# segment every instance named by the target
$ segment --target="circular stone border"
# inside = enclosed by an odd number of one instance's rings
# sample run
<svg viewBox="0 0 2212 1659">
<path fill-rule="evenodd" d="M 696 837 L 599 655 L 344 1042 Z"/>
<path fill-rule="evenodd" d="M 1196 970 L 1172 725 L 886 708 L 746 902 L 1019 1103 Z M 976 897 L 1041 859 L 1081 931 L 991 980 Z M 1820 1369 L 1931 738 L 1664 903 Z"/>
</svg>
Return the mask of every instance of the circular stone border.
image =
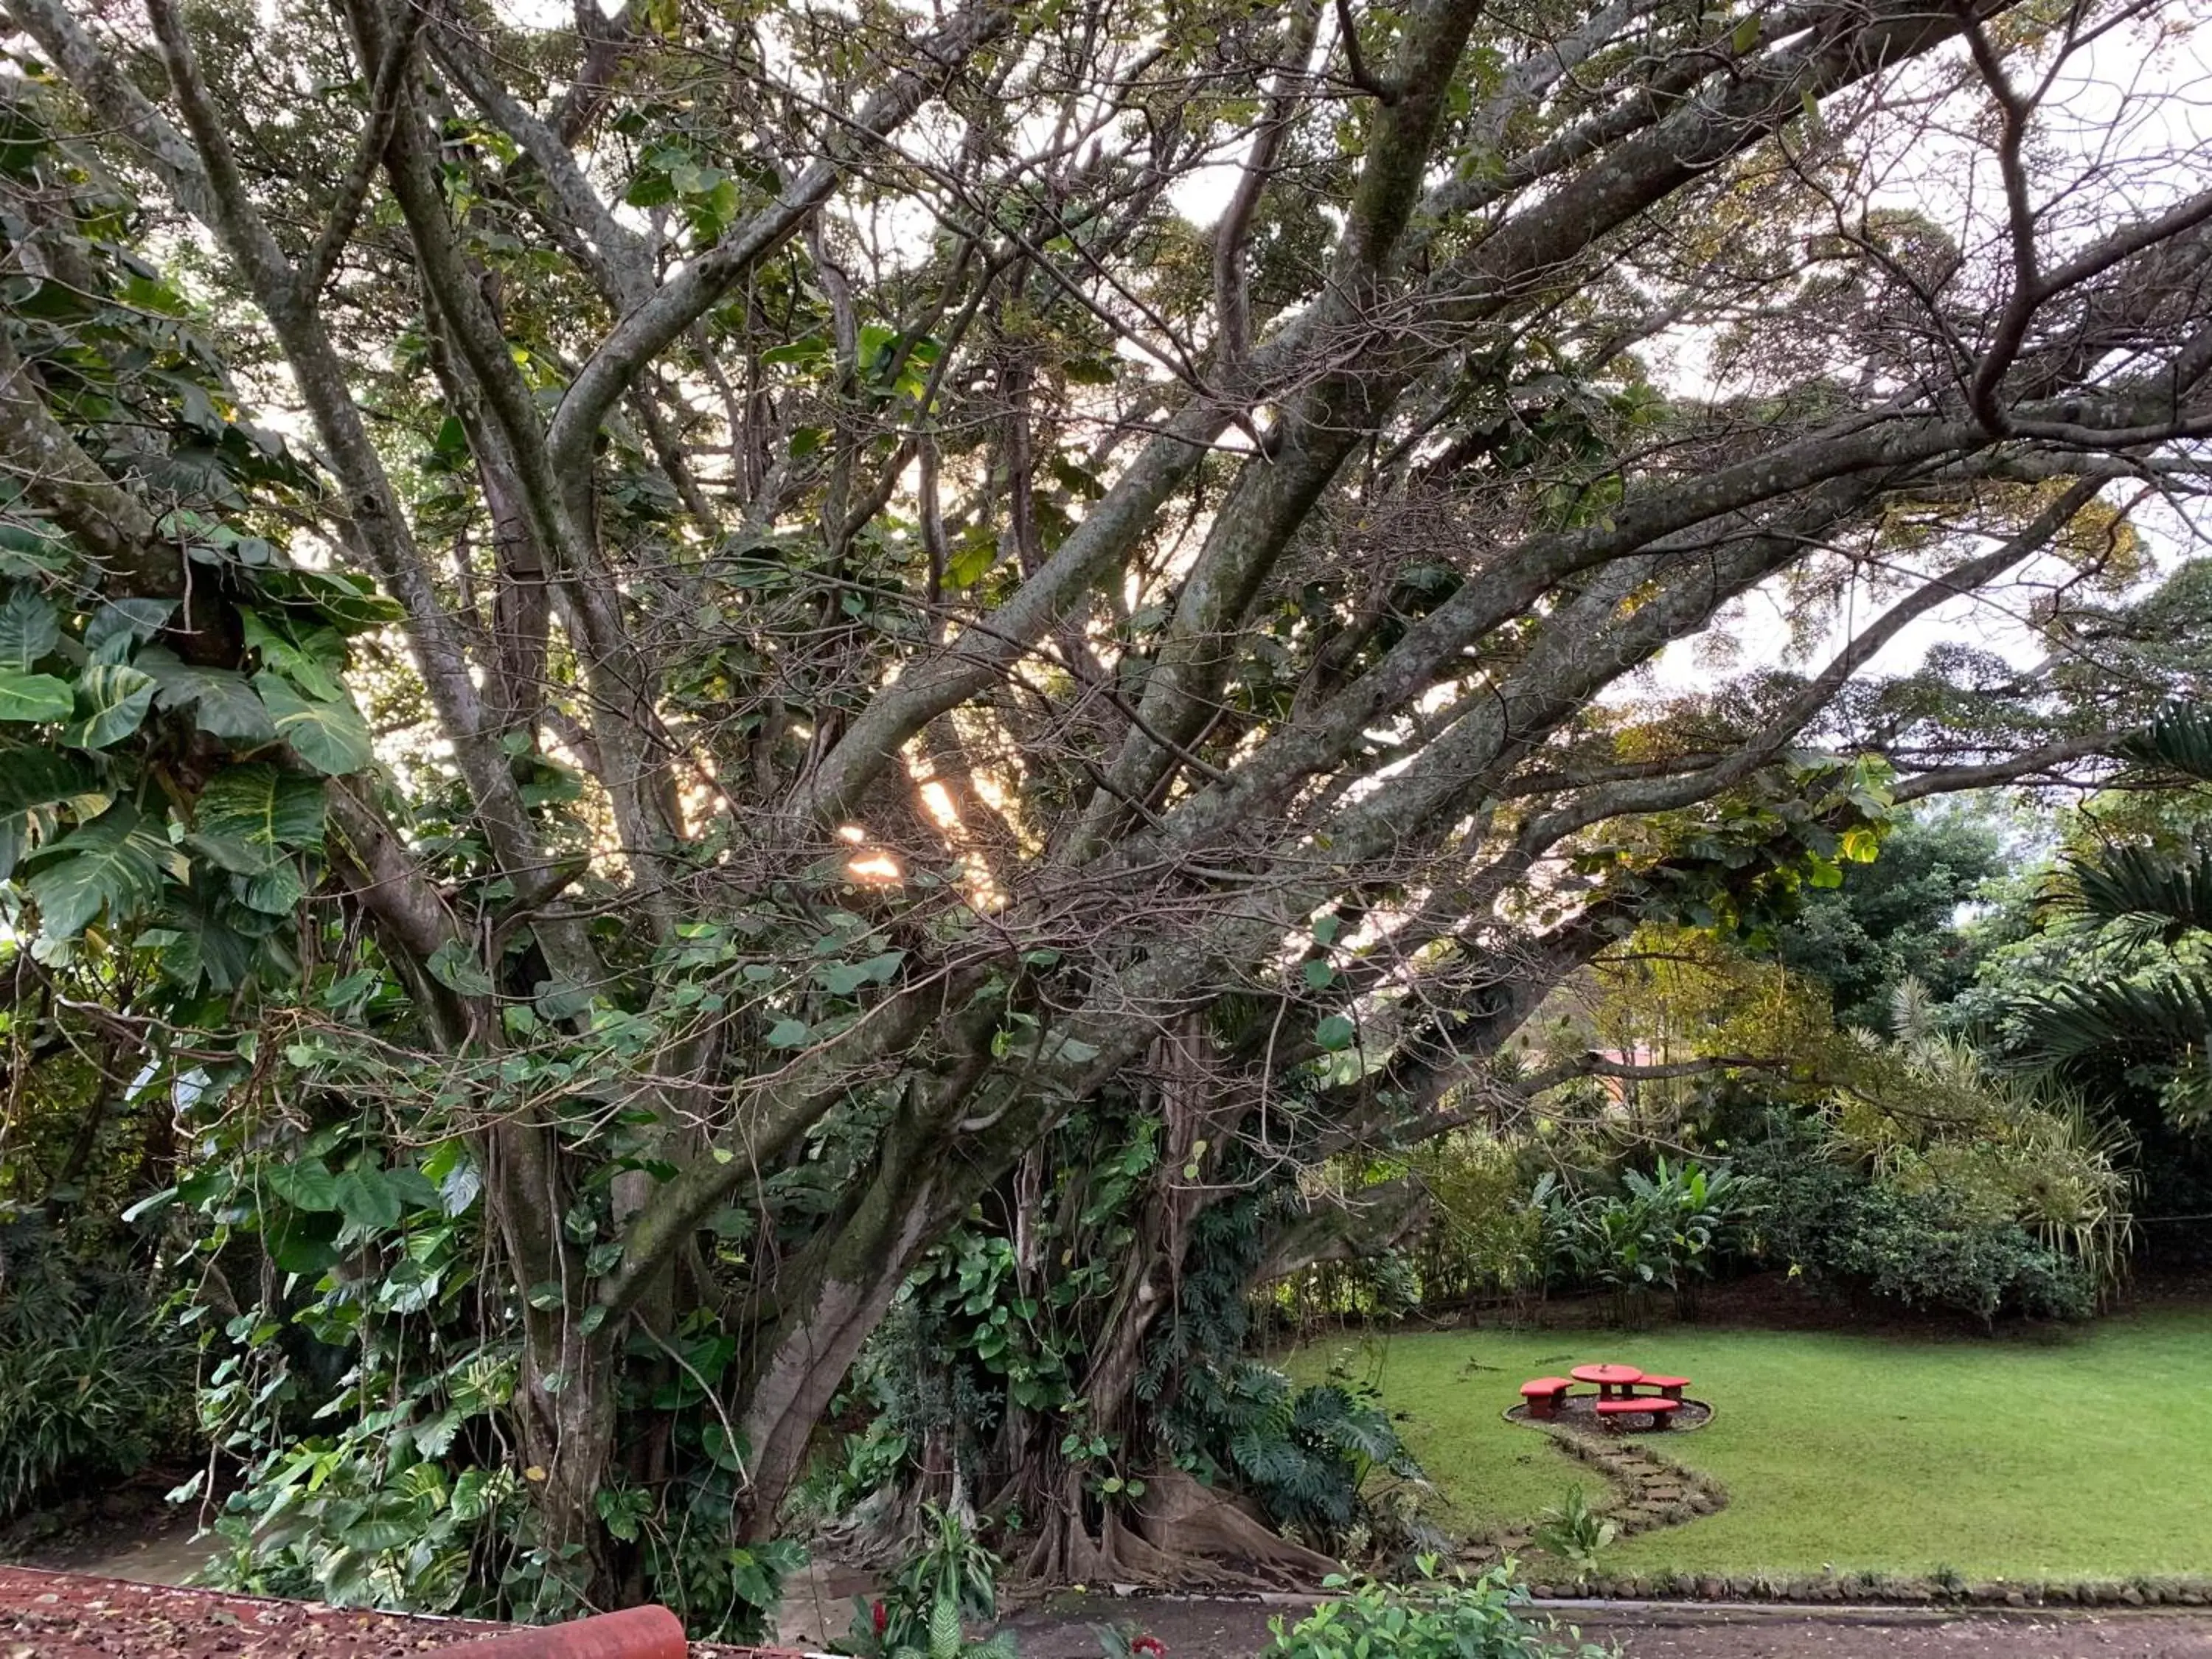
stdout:
<svg viewBox="0 0 2212 1659">
<path fill-rule="evenodd" d="M 1668 1427 L 1623 1431 L 1607 1430 L 1587 1406 L 1594 1396 L 1582 1396 L 1565 1403 L 1569 1408 L 1583 1403 L 1586 1409 L 1569 1414 L 1566 1410 L 1548 1419 L 1534 1418 L 1526 1401 L 1510 1406 L 1500 1413 L 1505 1421 L 1545 1431 L 1556 1427 L 1586 1435 L 1596 1435 L 1614 1437 L 1630 1435 L 1662 1439 L 1669 1435 L 1693 1433 L 1708 1426 L 1717 1415 L 1717 1408 L 1710 1402 L 1686 1396 L 1680 1401 L 1683 1407 L 1696 1407 L 1701 1414 L 1692 1418 L 1685 1411 L 1674 1413 L 1675 1420 Z"/>
</svg>

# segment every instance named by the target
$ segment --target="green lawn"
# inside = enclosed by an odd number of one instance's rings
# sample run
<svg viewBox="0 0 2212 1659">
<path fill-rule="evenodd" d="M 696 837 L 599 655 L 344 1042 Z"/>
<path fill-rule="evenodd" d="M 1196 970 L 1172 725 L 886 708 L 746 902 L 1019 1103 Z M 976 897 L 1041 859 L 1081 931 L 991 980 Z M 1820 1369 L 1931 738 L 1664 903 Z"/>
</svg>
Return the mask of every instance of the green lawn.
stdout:
<svg viewBox="0 0 2212 1659">
<path fill-rule="evenodd" d="M 1644 1333 L 1463 1331 L 1316 1344 L 1295 1356 L 1292 1370 L 1310 1378 L 1340 1358 L 1355 1376 L 1374 1375 L 1411 1446 L 1465 1529 L 1531 1517 L 1588 1474 L 1534 1433 L 1501 1420 L 1523 1379 L 1607 1358 L 1685 1375 L 1718 1413 L 1711 1426 L 1658 1442 L 1668 1454 L 1719 1478 L 1731 1495 L 1723 1512 L 1626 1541 L 1607 1553 L 1608 1571 L 1812 1574 L 1824 1568 L 1923 1573 L 1947 1566 L 1970 1578 L 2069 1579 L 2212 1573 L 2212 1310 L 2117 1316 L 2078 1332 L 1947 1341 L 1668 1327 Z"/>
</svg>

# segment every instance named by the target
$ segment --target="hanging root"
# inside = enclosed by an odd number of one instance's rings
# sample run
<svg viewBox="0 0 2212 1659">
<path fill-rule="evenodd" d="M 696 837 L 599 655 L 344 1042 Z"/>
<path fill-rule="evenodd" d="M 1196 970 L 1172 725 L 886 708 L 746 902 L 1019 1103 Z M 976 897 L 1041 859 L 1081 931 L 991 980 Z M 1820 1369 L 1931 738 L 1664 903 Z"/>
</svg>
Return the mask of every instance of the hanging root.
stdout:
<svg viewBox="0 0 2212 1659">
<path fill-rule="evenodd" d="M 1050 1582 L 1081 1583 L 1132 1583 L 1150 1586 L 1260 1589 L 1312 1584 L 1341 1568 L 1334 1559 L 1279 1535 L 1246 1502 L 1205 1486 L 1182 1470 L 1170 1469 L 1146 1478 L 1145 1496 L 1131 1516 L 1110 1509 L 1095 1529 L 1086 1522 L 1080 1487 L 1072 1478 L 1023 1563 L 1027 1576 Z"/>
</svg>

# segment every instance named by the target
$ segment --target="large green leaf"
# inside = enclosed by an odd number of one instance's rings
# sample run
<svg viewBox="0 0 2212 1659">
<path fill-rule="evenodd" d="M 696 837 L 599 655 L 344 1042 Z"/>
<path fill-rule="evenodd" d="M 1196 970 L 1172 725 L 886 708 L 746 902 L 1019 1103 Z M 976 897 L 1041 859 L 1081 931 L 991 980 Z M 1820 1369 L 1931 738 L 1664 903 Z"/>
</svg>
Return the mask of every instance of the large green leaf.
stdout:
<svg viewBox="0 0 2212 1659">
<path fill-rule="evenodd" d="M 263 670 L 281 673 L 313 698 L 332 701 L 344 695 L 338 676 L 344 659 L 345 647 L 343 636 L 328 626 L 314 627 L 300 635 L 281 621 L 268 620 L 250 608 L 240 608 L 246 645 L 258 654 Z"/>
<path fill-rule="evenodd" d="M 30 856 L 40 866 L 24 883 L 39 910 L 41 931 L 50 938 L 72 939 L 106 909 L 113 921 L 120 921 L 148 905 L 161 893 L 165 873 L 173 868 L 176 855 L 160 824 L 143 817 L 125 801 Z"/>
<path fill-rule="evenodd" d="M 2060 985 L 2022 1001 L 2019 1007 L 2026 1038 L 2021 1058 L 2032 1063 L 2057 1064 L 2104 1051 L 2133 1058 L 2176 1057 L 2203 1043 L 2212 1029 L 2212 977 L 2199 970 L 2168 964 L 2156 973 L 2135 979 L 2117 978 Z"/>
<path fill-rule="evenodd" d="M 86 666 L 75 687 L 74 717 L 60 735 L 60 742 L 73 747 L 94 750 L 106 748 L 136 732 L 151 708 L 157 685 L 151 677 L 132 666 L 94 662 Z"/>
<path fill-rule="evenodd" d="M 0 721 L 23 723 L 45 723 L 68 719 L 75 704 L 70 684 L 54 676 L 0 670 Z"/>
<path fill-rule="evenodd" d="M 240 901 L 257 912 L 280 916 L 290 914 L 306 896 L 307 885 L 296 865 L 288 860 L 257 874 L 235 876 L 232 885 Z"/>
<path fill-rule="evenodd" d="M 463 996 L 487 996 L 495 993 L 495 986 L 471 949 L 459 939 L 449 939 L 439 946 L 425 963 L 429 972 L 441 983 Z"/>
<path fill-rule="evenodd" d="M 52 603 L 29 587 L 16 587 L 0 606 L 0 671 L 26 673 L 58 646 L 60 635 L 59 623 Z"/>
<path fill-rule="evenodd" d="M 252 973 L 258 942 L 232 930 L 213 908 L 192 897 L 168 904 L 170 926 L 141 931 L 136 944 L 154 951 L 163 974 L 188 989 L 197 990 L 203 983 L 217 994 L 226 994 L 246 981 Z"/>
<path fill-rule="evenodd" d="M 0 577 L 30 578 L 65 574 L 77 563 L 72 542 L 57 528 L 43 524 L 0 523 Z"/>
<path fill-rule="evenodd" d="M 349 1228 L 367 1236 L 398 1224 L 403 1211 L 399 1195 L 380 1170 L 368 1166 L 343 1172 L 336 1176 L 336 1202 L 346 1218 Z"/>
<path fill-rule="evenodd" d="M 201 836 L 248 852 L 252 861 L 246 866 L 223 859 L 226 868 L 256 875 L 284 860 L 292 850 L 320 845 L 325 808 L 325 787 L 320 780 L 287 774 L 267 763 L 257 763 L 228 768 L 208 782 L 197 805 L 197 829 Z"/>
<path fill-rule="evenodd" d="M 52 806 L 91 792 L 98 787 L 93 764 L 85 757 L 51 748 L 0 748 L 0 817 L 16 815 L 35 808 Z"/>
<path fill-rule="evenodd" d="M 9 878 L 24 854 L 35 844 L 52 838 L 58 822 L 58 807 L 74 801 L 80 814 L 89 815 L 106 809 L 106 797 L 94 793 L 95 776 L 81 756 L 53 748 L 0 747 L 0 880 Z"/>
<path fill-rule="evenodd" d="M 2131 922 L 2172 944 L 2195 930 L 2212 930 L 2212 847 L 2198 848 L 2185 857 L 2169 857 L 2152 848 L 2122 845 L 2072 861 L 2066 872 L 2071 892 L 2062 900 L 2062 908 L 2097 921 Z"/>
<path fill-rule="evenodd" d="M 310 697 L 278 674 L 264 672 L 255 676 L 252 684 L 278 733 L 307 764 L 327 775 L 338 775 L 361 770 L 371 763 L 374 752 L 370 735 L 363 718 L 342 690 L 337 700 Z"/>
<path fill-rule="evenodd" d="M 152 640 L 177 607 L 174 600 L 144 599 L 125 599 L 106 601 L 88 622 L 84 639 L 85 648 L 95 662 L 119 663 L 129 659 L 133 645 Z"/>
<path fill-rule="evenodd" d="M 157 684 L 156 705 L 165 710 L 191 708 L 196 725 L 211 735 L 242 744 L 257 744 L 276 741 L 276 730 L 266 709 L 243 675 L 230 670 L 187 664 L 163 646 L 151 646 L 139 652 L 132 665 L 154 678 Z"/>
<path fill-rule="evenodd" d="M 313 1212 L 334 1212 L 340 1207 L 340 1181 L 320 1158 L 309 1156 L 291 1163 L 270 1164 L 264 1172 L 269 1187 L 279 1198 L 300 1209 Z"/>
<path fill-rule="evenodd" d="M 264 1237 L 271 1259 L 282 1271 L 313 1278 L 325 1273 L 342 1258 L 335 1242 L 343 1223 L 335 1213 L 292 1212 L 264 1223 Z"/>
</svg>

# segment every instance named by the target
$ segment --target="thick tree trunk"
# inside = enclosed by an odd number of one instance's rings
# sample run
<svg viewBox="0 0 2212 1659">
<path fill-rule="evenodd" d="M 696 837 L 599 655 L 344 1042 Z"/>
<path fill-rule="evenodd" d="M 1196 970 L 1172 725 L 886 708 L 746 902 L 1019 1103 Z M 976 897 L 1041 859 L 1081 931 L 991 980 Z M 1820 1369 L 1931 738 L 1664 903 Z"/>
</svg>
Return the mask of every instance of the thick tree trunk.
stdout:
<svg viewBox="0 0 2212 1659">
<path fill-rule="evenodd" d="M 757 1328 L 738 1413 L 749 1450 L 749 1492 L 743 1527 L 748 1540 L 773 1535 L 782 1504 L 800 1473 L 816 1427 L 907 1276 L 944 1224 L 942 1211 L 950 1200 L 945 1177 L 959 1165 L 953 1149 L 924 1129 L 895 1133 L 877 1159 L 879 1174 L 855 1200 L 848 1212 L 783 1267 L 773 1288 L 775 1312 Z"/>
<path fill-rule="evenodd" d="M 595 1606 L 611 1607 L 632 1599 L 597 1509 L 598 1494 L 611 1483 L 621 1358 L 610 1345 L 583 1337 L 578 1324 L 556 1309 L 547 1317 L 533 1319 L 526 1338 L 518 1420 L 542 1543 L 555 1563 L 550 1571 L 570 1580 L 580 1596 Z"/>
<path fill-rule="evenodd" d="M 1024 1565 L 1032 1576 L 1055 1582 L 1253 1583 L 1310 1580 L 1336 1567 L 1333 1560 L 1279 1536 L 1254 1507 L 1225 1492 L 1206 1487 L 1173 1465 L 1140 1389 L 1146 1351 L 1164 1317 L 1175 1318 L 1195 1222 L 1222 1195 L 1214 1179 L 1247 1109 L 1244 1091 L 1224 1086 L 1205 1020 L 1194 1015 L 1155 1044 L 1149 1060 L 1152 1097 L 1163 1123 L 1160 1158 L 1122 1256 L 1121 1272 L 1081 1386 L 1088 1430 L 1114 1449 L 1121 1478 L 1141 1483 L 1142 1498 L 1107 1497 L 1096 1488 L 1097 1469 L 1069 1461 L 1060 1449 L 1065 1425 L 1056 1420 L 1041 1422 L 1020 1447 L 1022 1461 L 1005 1487 L 1041 1525 Z"/>
</svg>

